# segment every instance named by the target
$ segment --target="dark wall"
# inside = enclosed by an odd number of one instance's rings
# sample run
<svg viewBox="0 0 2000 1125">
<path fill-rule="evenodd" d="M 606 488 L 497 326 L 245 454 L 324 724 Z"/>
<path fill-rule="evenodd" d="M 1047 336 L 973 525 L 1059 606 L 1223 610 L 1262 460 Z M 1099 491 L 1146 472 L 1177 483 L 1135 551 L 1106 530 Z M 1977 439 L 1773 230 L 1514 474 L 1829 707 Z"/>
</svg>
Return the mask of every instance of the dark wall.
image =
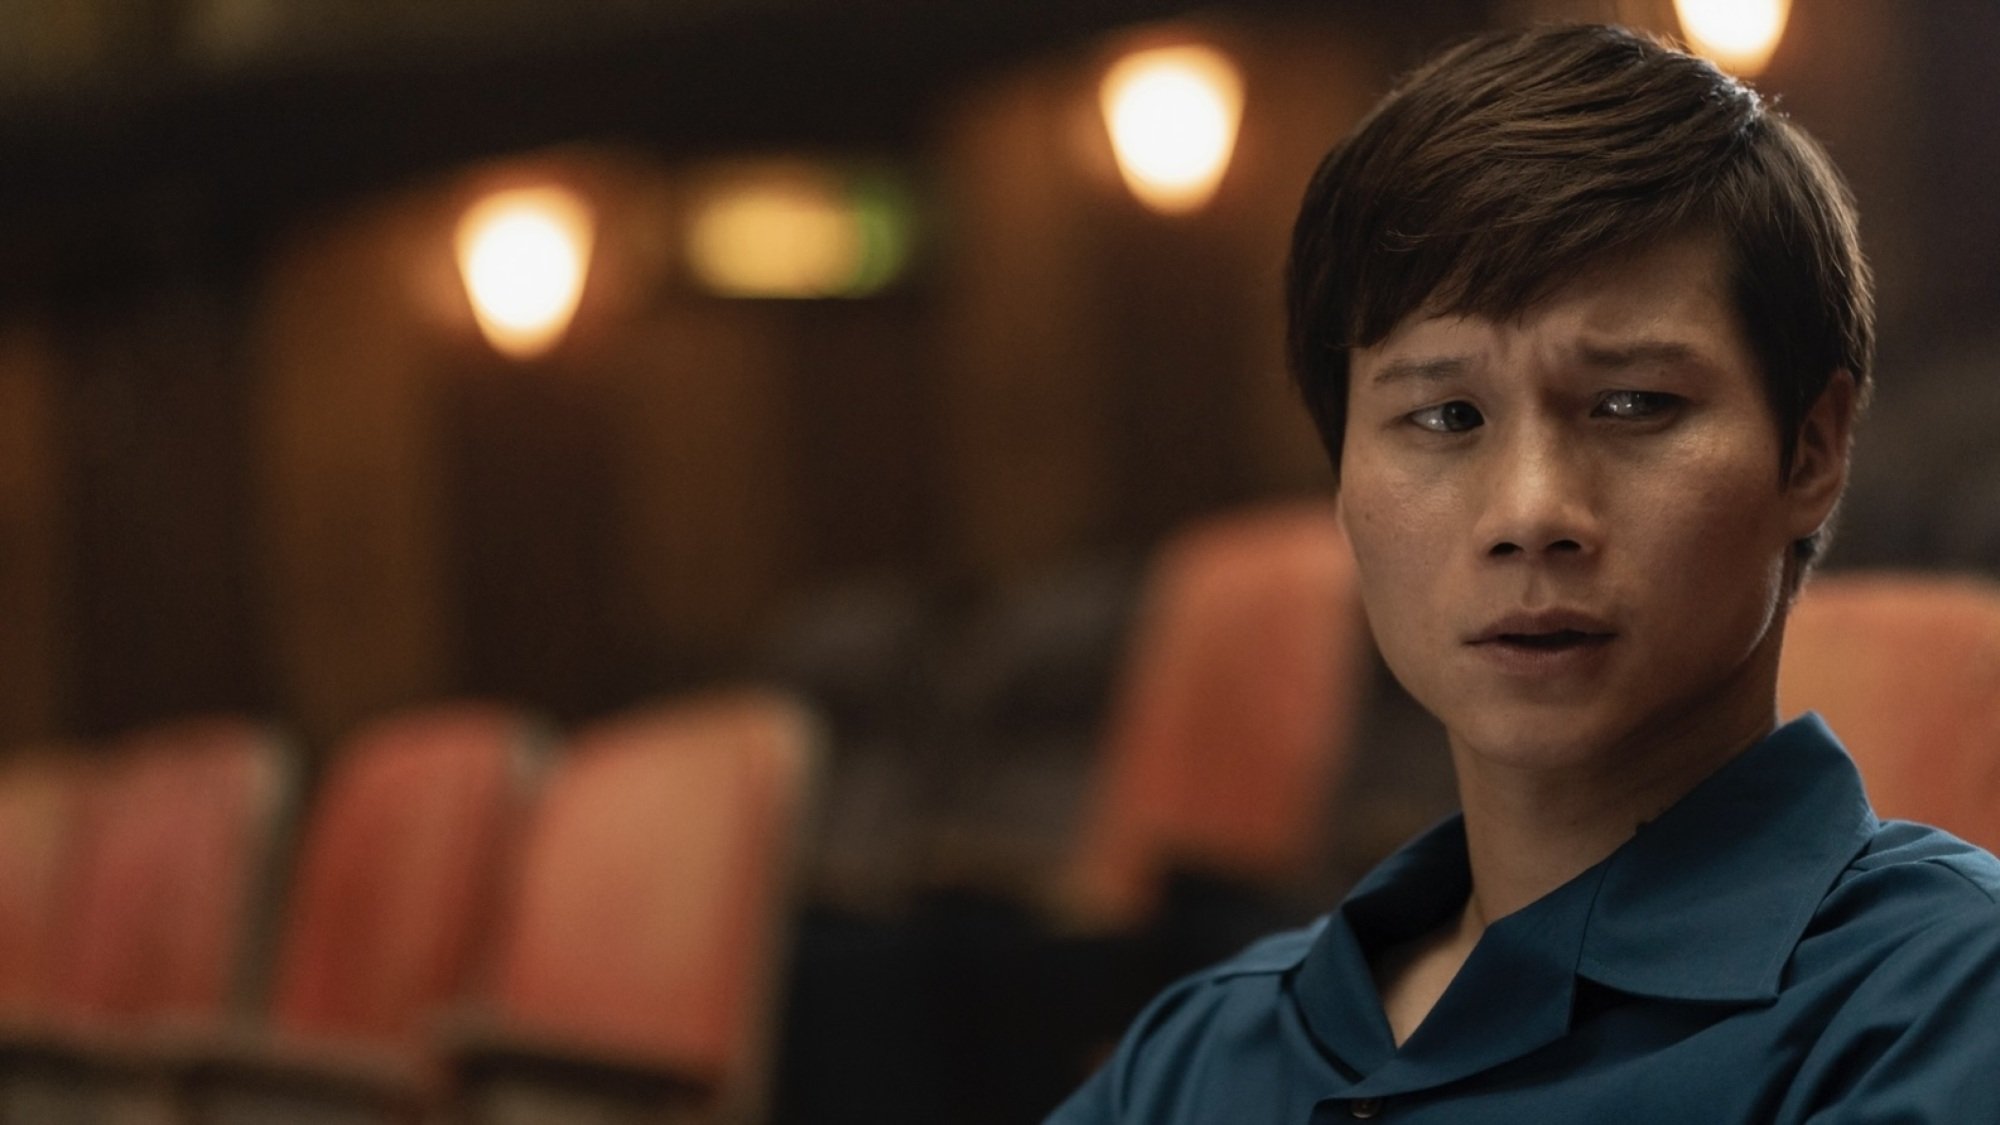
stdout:
<svg viewBox="0 0 2000 1125">
<path fill-rule="evenodd" d="M 503 693 L 571 716 L 751 667 L 777 611 L 838 583 L 876 577 L 960 592 L 1048 573 L 1081 556 L 1135 553 L 1180 521 L 1223 506 L 1328 487 L 1317 447 L 1283 380 L 1276 285 L 1291 208 L 1318 155 L 1408 63 L 1448 35 L 1534 6 L 1217 6 L 1197 24 L 1246 62 L 1250 101 L 1234 166 L 1209 210 L 1180 220 L 1145 213 L 1118 186 L 1091 109 L 1092 83 L 1139 4 L 1048 9 L 959 6 L 932 26 L 891 5 L 664 30 L 610 47 L 582 37 L 441 59 L 331 63 L 14 109 L 0 140 L 16 158 L 0 234 L 0 392 L 10 408 L 0 474 L 0 662 L 0 737 L 103 732 L 178 711 L 225 706 L 274 711 L 322 738 L 379 709 L 448 693 Z M 1988 49 L 2000 44 L 2000 7 L 1974 1 L 1803 3 L 1762 87 L 1824 141 L 1853 180 L 1883 290 L 1881 386 L 1839 560 L 2000 568 L 1963 516 L 2000 476 L 1978 411 L 1951 407 L 1987 387 L 2000 225 L 1985 202 L 2000 179 L 2000 143 L 1983 118 L 2000 93 Z M 672 270 L 670 229 L 690 170 L 713 152 L 793 150 L 883 158 L 905 169 L 926 201 L 925 251 L 914 277 L 884 297 L 854 302 L 729 302 L 697 294 Z M 448 226 L 477 184 L 521 166 L 566 177 L 599 203 L 608 232 L 573 336 L 555 356 L 521 367 L 478 343 L 449 267 Z M 481 115 L 498 91 L 537 110 L 511 129 Z"/>
</svg>

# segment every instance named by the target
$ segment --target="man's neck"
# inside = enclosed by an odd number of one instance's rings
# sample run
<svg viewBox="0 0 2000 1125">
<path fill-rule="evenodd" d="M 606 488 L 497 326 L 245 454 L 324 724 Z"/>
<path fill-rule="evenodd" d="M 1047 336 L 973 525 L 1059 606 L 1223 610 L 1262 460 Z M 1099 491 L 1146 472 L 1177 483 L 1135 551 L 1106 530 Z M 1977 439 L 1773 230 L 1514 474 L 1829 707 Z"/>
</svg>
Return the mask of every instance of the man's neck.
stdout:
<svg viewBox="0 0 2000 1125">
<path fill-rule="evenodd" d="M 1549 773 L 1499 768 L 1454 742 L 1473 888 L 1460 915 L 1442 928 L 1378 954 L 1374 966 L 1377 986 L 1395 1043 L 1402 1045 L 1428 1015 L 1478 943 L 1487 925 L 1534 902 L 1610 855 L 1648 821 L 1663 812 L 1721 766 L 1761 738 L 1775 724 L 1775 708 L 1767 688 L 1762 713 L 1752 706 L 1735 709 L 1733 719 L 1664 732 L 1649 745 L 1618 748 L 1619 752 L 1600 756 L 1610 767 Z"/>
<path fill-rule="evenodd" d="M 1472 887 L 1464 929 L 1475 932 L 1539 899 L 1611 855 L 1645 823 L 1659 816 L 1723 765 L 1767 735 L 1776 723 L 1775 705 L 1767 694 L 1761 708 L 1753 701 L 1711 712 L 1709 720 L 1654 732 L 1596 758 L 1588 765 L 1560 771 L 1527 770 L 1491 762 L 1454 742 L 1453 751 L 1465 821 Z"/>
</svg>

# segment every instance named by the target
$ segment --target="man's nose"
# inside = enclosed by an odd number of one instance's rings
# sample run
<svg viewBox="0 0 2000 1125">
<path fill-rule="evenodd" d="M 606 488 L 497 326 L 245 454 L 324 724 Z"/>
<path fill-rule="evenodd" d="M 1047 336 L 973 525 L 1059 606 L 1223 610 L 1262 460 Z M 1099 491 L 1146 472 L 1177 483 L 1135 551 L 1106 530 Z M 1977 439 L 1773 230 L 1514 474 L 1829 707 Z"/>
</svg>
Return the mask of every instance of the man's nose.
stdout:
<svg viewBox="0 0 2000 1125">
<path fill-rule="evenodd" d="M 1536 429 L 1523 432 L 1494 446 L 1492 463 L 1482 467 L 1486 472 L 1485 500 L 1477 532 L 1485 554 L 1493 558 L 1581 556 L 1597 553 L 1601 537 L 1596 496 L 1598 480 L 1585 451 L 1553 430 Z"/>
</svg>

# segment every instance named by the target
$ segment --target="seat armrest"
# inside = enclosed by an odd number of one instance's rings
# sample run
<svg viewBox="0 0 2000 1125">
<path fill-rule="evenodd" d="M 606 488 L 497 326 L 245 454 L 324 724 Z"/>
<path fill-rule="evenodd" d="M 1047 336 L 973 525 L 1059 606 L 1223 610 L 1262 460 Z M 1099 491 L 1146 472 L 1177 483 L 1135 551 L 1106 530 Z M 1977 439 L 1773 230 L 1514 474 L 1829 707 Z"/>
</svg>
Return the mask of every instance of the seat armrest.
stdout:
<svg viewBox="0 0 2000 1125">
<path fill-rule="evenodd" d="M 548 1105 L 553 1097 L 632 1107 L 656 1107 L 671 1119 L 698 1112 L 712 1103 L 717 1090 L 713 1079 L 661 1060 L 608 1050 L 575 1040 L 527 1034 L 475 1016 L 441 1024 L 438 1041 L 455 1102 L 472 1108 L 493 1099 L 521 1098 Z"/>
<path fill-rule="evenodd" d="M 0 1057 L 10 1069 L 25 1067 L 61 1069 L 128 1078 L 155 1078 L 173 1074 L 178 1053 L 178 1034 L 151 1029 L 142 1032 L 113 1027 L 18 1020 L 0 1020 Z"/>
<path fill-rule="evenodd" d="M 440 1085 L 435 1067 L 415 1053 L 335 1040 L 303 1040 L 245 1032 L 206 1037 L 185 1044 L 177 1061 L 183 1099 L 199 1109 L 229 1104 L 311 1105 L 362 1113 L 370 1120 L 419 1121 L 437 1102 Z M 230 1114 L 198 1113 L 204 1119 L 230 1119 Z"/>
</svg>

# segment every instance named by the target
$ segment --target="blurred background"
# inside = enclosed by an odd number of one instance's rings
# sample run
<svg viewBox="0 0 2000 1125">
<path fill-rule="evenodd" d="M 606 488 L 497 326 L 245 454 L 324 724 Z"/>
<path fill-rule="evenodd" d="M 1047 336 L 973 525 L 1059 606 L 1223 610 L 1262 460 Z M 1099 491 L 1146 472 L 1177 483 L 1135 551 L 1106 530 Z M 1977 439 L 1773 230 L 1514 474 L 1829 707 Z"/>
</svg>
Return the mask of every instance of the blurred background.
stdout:
<svg viewBox="0 0 2000 1125">
<path fill-rule="evenodd" d="M 1174 535 L 1239 512 L 1330 500 L 1324 459 L 1282 372 L 1279 278 L 1292 209 L 1319 157 L 1402 71 L 1451 38 L 1488 25 L 1604 17 L 1682 36 L 1671 0 L 1275 0 L 1195 5 L 1128 0 L 431 0 L 0 0 L 0 745 L 95 744 L 181 716 L 227 711 L 281 724 L 318 769 L 343 737 L 381 716 L 443 699 L 500 699 L 574 730 L 656 698 L 754 680 L 797 692 L 828 732 L 781 1012 L 778 1115 L 791 1120 L 924 1119 L 982 1089 L 989 1120 L 1031 1119 L 1083 1065 L 1017 1084 L 1006 1038 L 939 1046 L 938 1013 L 893 1021 L 874 1000 L 910 985 L 916 949 L 995 964 L 1041 943 L 1032 890 L 1069 855 L 1127 670 L 1146 577 Z M 2000 294 L 2000 7 L 1983 0 L 1795 0 L 1767 60 L 1729 60 L 1826 145 L 1854 185 L 1881 294 L 1879 383 L 1830 567 L 2000 572 L 2000 453 L 1993 311 Z M 1313 858 L 1286 887 L 1196 943 L 1204 954 L 1262 923 L 1304 916 L 1453 800 L 1435 731 L 1366 663 L 1353 701 L 1354 761 L 1325 793 Z M 1214 113 L 1208 180 L 1183 184 L 1115 144 L 1109 76 L 1145 50 L 1170 69 L 1152 83 L 1181 142 Z M 945 1079 L 917 1045 L 974 1056 L 993 1073 Z"/>
</svg>

